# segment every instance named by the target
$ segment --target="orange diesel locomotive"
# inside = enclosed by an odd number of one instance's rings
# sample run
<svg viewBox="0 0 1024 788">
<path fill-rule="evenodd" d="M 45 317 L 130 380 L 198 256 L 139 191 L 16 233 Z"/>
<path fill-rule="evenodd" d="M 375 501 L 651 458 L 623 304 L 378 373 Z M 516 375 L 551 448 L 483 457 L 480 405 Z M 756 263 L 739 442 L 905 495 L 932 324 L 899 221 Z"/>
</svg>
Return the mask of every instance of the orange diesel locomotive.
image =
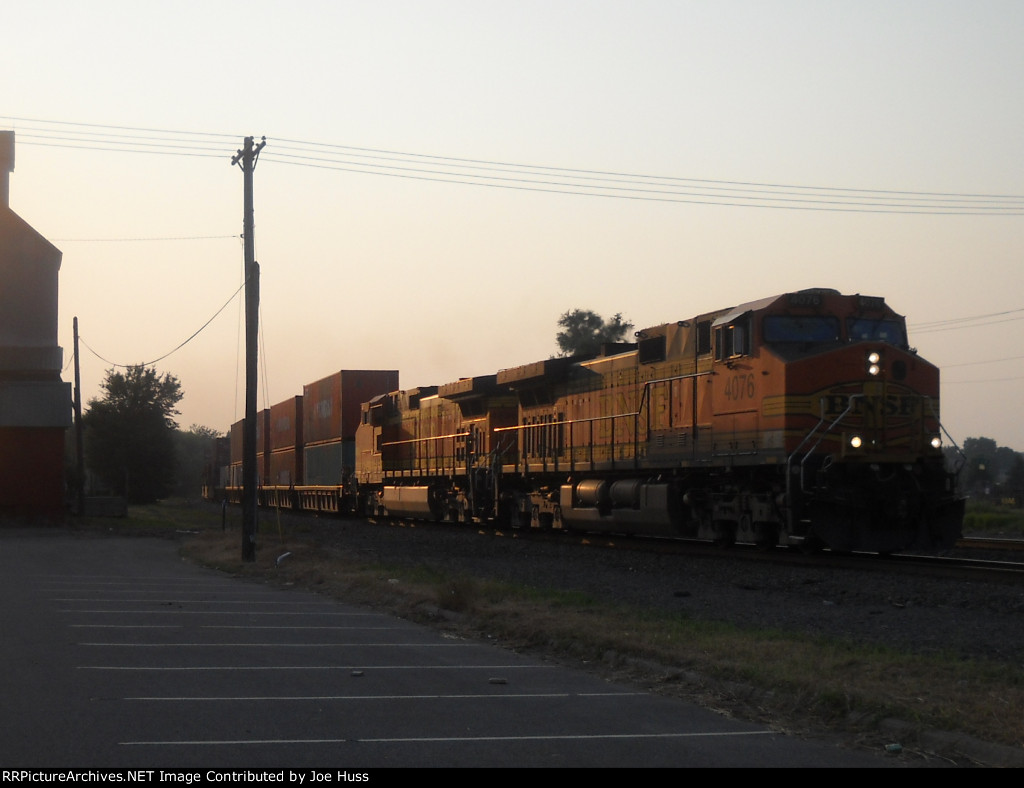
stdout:
<svg viewBox="0 0 1024 788">
<path fill-rule="evenodd" d="M 355 469 L 344 492 L 354 509 L 375 514 L 469 521 L 497 521 L 512 525 L 704 538 L 727 544 L 736 541 L 885 552 L 949 548 L 959 536 L 964 512 L 953 474 L 946 470 L 941 449 L 938 369 L 909 347 L 904 319 L 879 298 L 815 289 L 781 295 L 638 331 L 635 342 L 605 346 L 597 357 L 554 358 L 442 386 L 388 394 L 364 404 L 356 436 Z"/>
</svg>

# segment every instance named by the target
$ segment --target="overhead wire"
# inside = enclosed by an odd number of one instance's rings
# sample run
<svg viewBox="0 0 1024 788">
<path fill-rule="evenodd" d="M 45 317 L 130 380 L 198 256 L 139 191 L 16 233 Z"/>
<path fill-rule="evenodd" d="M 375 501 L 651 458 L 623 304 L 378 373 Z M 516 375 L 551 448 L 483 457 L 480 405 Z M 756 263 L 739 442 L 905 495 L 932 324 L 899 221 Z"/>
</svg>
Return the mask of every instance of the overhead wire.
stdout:
<svg viewBox="0 0 1024 788">
<path fill-rule="evenodd" d="M 943 365 L 943 369 L 955 368 L 958 367 L 983 365 L 995 363 L 1000 363 L 1008 361 L 1024 360 L 1024 356 L 1015 356 L 998 359 L 994 359 L 981 361 L 965 362 Z"/>
<path fill-rule="evenodd" d="M 967 329 L 987 326 L 1024 319 L 1024 308 L 1013 309 L 978 315 L 959 317 L 908 325 L 908 330 L 915 336 L 928 333 Z M 1015 356 L 998 359 L 966 362 L 941 365 L 943 370 L 960 367 L 1002 363 L 1024 359 L 1024 356 Z M 944 375 L 942 381 L 943 385 L 957 385 L 971 383 L 994 383 L 1020 380 L 1021 377 L 1001 378 L 967 381 L 950 380 Z"/>
<path fill-rule="evenodd" d="M 764 185 L 742 189 L 729 186 L 682 185 L 686 179 L 676 179 L 680 184 L 672 188 L 657 188 L 659 184 L 646 179 L 665 176 L 632 176 L 632 180 L 610 180 L 584 174 L 563 182 L 546 179 L 541 174 L 522 169 L 505 171 L 522 177 L 484 175 L 463 171 L 456 172 L 395 165 L 369 165 L 357 162 L 323 160 L 317 163 L 289 160 L 283 155 L 268 152 L 265 158 L 270 162 L 380 176 L 495 188 L 583 196 L 731 207 L 748 207 L 857 213 L 883 213 L 949 215 L 1024 215 L 1024 199 L 1010 195 L 996 199 L 988 195 L 965 195 L 950 197 L 945 195 L 920 193 L 915 202 L 908 202 L 912 198 L 891 193 L 885 196 L 867 191 L 831 189 L 833 193 L 816 195 L 805 190 L 827 187 L 776 187 Z"/>
<path fill-rule="evenodd" d="M 87 344 L 80 334 L 79 342 L 83 345 L 95 356 L 102 361 L 116 368 L 128 368 L 140 366 L 149 366 L 164 360 L 186 346 L 211 324 L 238 295 L 244 288 L 244 282 L 231 296 L 204 324 L 185 340 L 171 350 L 150 361 L 133 364 L 117 363 L 106 358 Z"/>
<path fill-rule="evenodd" d="M 54 243 L 97 242 L 111 243 L 116 242 L 152 242 L 157 241 L 161 242 L 178 241 L 211 240 L 236 239 L 241 236 L 237 235 L 218 235 L 196 236 L 168 237 L 94 238 L 55 238 L 47 239 Z"/>
<path fill-rule="evenodd" d="M 263 152 L 264 161 L 274 164 L 467 185 L 584 196 L 708 205 L 822 211 L 980 216 L 1024 216 L 1024 195 L 872 189 L 692 178 L 528 164 L 427 154 L 282 138 Z M 48 120 L 0 115 L 0 120 L 12 124 L 24 144 L 158 155 L 185 155 L 220 158 L 228 155 L 221 146 L 234 145 L 242 135 Z M 1021 319 L 1023 309 L 925 323 L 912 327 L 915 334 L 979 327 Z M 151 238 L 55 239 L 61 242 L 102 242 L 236 239 L 237 234 Z M 196 335 L 148 364 L 156 363 L 177 351 Z"/>
<path fill-rule="evenodd" d="M 618 173 L 407 154 L 380 156 L 362 153 L 350 154 L 356 159 L 369 158 L 402 164 L 381 164 L 345 158 L 339 152 L 335 158 L 279 152 L 282 146 L 275 146 L 265 154 L 267 161 L 359 173 L 461 184 L 577 195 L 716 205 L 858 212 L 1013 215 L 1024 214 L 1024 196 L 956 193 L 936 193 L 754 183 Z"/>
<path fill-rule="evenodd" d="M 1024 215 L 1024 195 L 871 189 L 692 178 L 573 168 L 424 154 L 282 138 L 264 151 L 262 158 L 272 164 L 483 187 L 583 196 L 721 206 L 864 213 L 1012 216 Z M 122 152 L 216 156 L 226 155 L 218 144 L 236 141 L 241 135 L 89 124 L 0 116 L 0 120 L 13 122 L 29 144 L 56 145 Z"/>
<path fill-rule="evenodd" d="M 907 327 L 916 335 L 960 329 L 982 327 L 1024 319 L 1024 308 L 1018 308 L 998 312 L 913 324 Z"/>
</svg>

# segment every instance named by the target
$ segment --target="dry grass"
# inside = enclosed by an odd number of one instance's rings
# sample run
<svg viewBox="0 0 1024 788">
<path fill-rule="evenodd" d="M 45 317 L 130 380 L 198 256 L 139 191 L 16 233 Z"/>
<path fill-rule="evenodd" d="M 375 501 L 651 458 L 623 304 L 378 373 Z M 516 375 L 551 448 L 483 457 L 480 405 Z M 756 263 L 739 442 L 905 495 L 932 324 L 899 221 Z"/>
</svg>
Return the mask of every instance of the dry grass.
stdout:
<svg viewBox="0 0 1024 788">
<path fill-rule="evenodd" d="M 238 531 L 221 533 L 219 519 L 207 513 L 188 517 L 177 513 L 163 522 L 180 532 L 186 522 L 200 533 L 183 541 L 183 551 L 190 559 L 232 574 L 311 590 L 352 603 L 368 605 L 469 638 L 478 638 L 596 670 L 611 678 L 636 682 L 659 692 L 687 697 L 726 713 L 792 731 L 837 732 L 877 744 L 885 743 L 879 723 L 892 717 L 910 724 L 911 729 L 947 731 L 1018 748 L 1024 745 L 1024 672 L 1019 665 L 962 660 L 952 655 L 919 655 L 791 633 L 750 629 L 595 602 L 584 595 L 500 584 L 486 578 L 449 575 L 420 568 L 389 566 L 384 560 L 316 546 L 295 532 L 286 536 L 271 526 L 254 563 L 242 563 Z M 154 530 L 160 515 L 137 517 L 134 523 L 123 521 L 117 531 Z"/>
</svg>

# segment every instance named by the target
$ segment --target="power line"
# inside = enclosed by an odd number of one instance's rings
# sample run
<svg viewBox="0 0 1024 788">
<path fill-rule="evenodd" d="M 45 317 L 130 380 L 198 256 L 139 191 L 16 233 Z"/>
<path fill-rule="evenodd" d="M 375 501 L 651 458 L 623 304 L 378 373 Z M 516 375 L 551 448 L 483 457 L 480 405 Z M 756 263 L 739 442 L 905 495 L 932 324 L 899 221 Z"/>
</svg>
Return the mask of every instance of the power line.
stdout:
<svg viewBox="0 0 1024 788">
<path fill-rule="evenodd" d="M 1024 215 L 1024 198 L 1012 195 L 956 194 L 847 189 L 835 187 L 793 186 L 714 181 L 647 175 L 626 175 L 610 177 L 602 172 L 510 164 L 486 168 L 483 161 L 451 168 L 445 161 L 432 161 L 433 169 L 422 166 L 421 158 L 392 159 L 402 164 L 380 164 L 340 157 L 304 156 L 274 151 L 267 156 L 268 162 L 321 169 L 428 181 L 570 195 L 723 206 L 848 212 L 957 215 Z"/>
<path fill-rule="evenodd" d="M 514 178 L 491 176 L 477 176 L 469 173 L 451 174 L 436 171 L 394 167 L 366 169 L 355 165 L 291 162 L 270 155 L 266 159 L 271 163 L 284 163 L 321 169 L 444 183 L 556 194 L 728 207 L 746 207 L 854 213 L 1003 216 L 1024 215 L 1024 204 L 991 206 L 963 201 L 947 205 L 910 204 L 902 205 L 851 199 L 816 199 L 808 197 L 786 196 L 786 192 L 720 196 L 699 190 L 662 189 L 644 188 L 639 181 L 632 186 L 596 185 L 574 182 L 564 184 L 532 178 Z"/>
<path fill-rule="evenodd" d="M 835 187 L 803 186 L 799 187 L 782 184 L 686 178 L 652 175 L 640 175 L 611 171 L 592 171 L 549 166 L 512 164 L 488 160 L 479 160 L 424 154 L 403 153 L 396 151 L 320 143 L 303 142 L 285 139 L 278 142 L 318 148 L 332 148 L 354 152 L 370 158 L 387 158 L 391 160 L 417 159 L 432 160 L 436 162 L 450 162 L 469 165 L 521 169 L 526 168 L 553 173 L 619 178 L 643 178 L 719 186 L 800 189 L 823 191 L 837 191 L 894 195 L 949 197 L 987 197 L 1004 200 L 1008 195 L 973 195 L 961 193 L 937 193 L 856 189 L 852 190 Z M 277 144 L 274 149 L 290 150 L 288 145 Z M 1024 200 L 1024 196 L 1015 196 L 1014 199 Z"/>
<path fill-rule="evenodd" d="M 839 200 L 849 205 L 893 204 L 909 203 L 907 207 L 946 207 L 967 201 L 977 206 L 1004 207 L 1007 202 L 1014 209 L 1024 208 L 1024 197 L 1011 195 L 912 192 L 724 181 L 585 170 L 416 154 L 407 154 L 391 151 L 284 140 L 300 146 L 278 145 L 267 157 L 274 162 L 382 174 L 415 173 L 409 177 L 436 175 L 495 180 L 499 182 L 534 183 L 544 186 L 566 186 L 574 182 L 577 186 L 632 191 L 654 191 L 661 194 L 704 195 L 716 194 L 751 200 L 778 198 L 782 195 L 793 201 L 827 204 Z M 427 169 L 374 163 L 378 161 L 438 167 L 446 169 Z M 317 155 L 281 154 L 280 150 L 310 153 L 317 150 Z M 332 148 L 339 152 L 331 157 L 324 156 L 322 150 Z M 534 179 L 508 178 L 508 174 L 529 175 Z M 669 186 L 693 190 L 680 192 L 665 188 Z M 486 173 L 497 172 L 502 176 L 480 175 L 479 170 Z M 563 180 L 539 180 L 539 178 L 557 178 Z M 471 183 L 476 181 L 448 181 Z"/>
<path fill-rule="evenodd" d="M 571 195 L 739 207 L 852 212 L 981 215 L 1024 215 L 1024 195 L 867 189 L 703 179 L 503 162 L 288 139 L 282 139 L 264 158 L 271 163 L 400 178 Z M 130 153 L 227 157 L 226 148 L 240 135 L 46 120 L 2 115 L 0 119 L 13 123 L 20 137 L 29 144 Z M 985 326 L 1022 319 L 1022 309 L 937 321 L 910 326 L 915 334 Z M 147 238 L 92 238 L 54 239 L 59 242 L 107 242 L 216 240 L 240 237 L 236 235 L 214 235 Z M 198 332 L 175 349 L 149 363 L 155 363 L 175 352 L 194 338 Z"/>
<path fill-rule="evenodd" d="M 180 236 L 182 237 L 143 237 L 121 238 L 64 238 L 48 239 L 53 243 L 73 243 L 96 242 L 110 243 L 115 242 L 156 242 L 211 240 L 238 239 L 242 236 L 236 235 Z"/>
<path fill-rule="evenodd" d="M 911 325 L 908 327 L 915 335 L 956 329 L 981 327 L 1006 322 L 1013 322 L 1024 318 L 1024 308 L 1015 309 L 980 315 L 954 318 Z"/>
<path fill-rule="evenodd" d="M 1008 361 L 1023 360 L 1024 356 L 1014 356 L 1005 358 L 980 361 L 965 362 L 954 364 L 947 364 L 943 365 L 943 369 L 968 366 L 974 366 L 1005 362 Z"/>
<path fill-rule="evenodd" d="M 1015 309 L 979 315 L 961 317 L 929 322 L 908 326 L 908 330 L 915 336 L 928 333 L 984 327 L 996 324 L 1024 319 L 1024 308 Z M 943 371 L 959 367 L 1000 363 L 1024 359 L 1024 355 L 997 359 L 940 365 Z M 957 385 L 971 383 L 992 383 L 1019 380 L 1018 377 L 965 381 L 950 380 L 944 375 L 942 381 L 942 385 Z"/>
<path fill-rule="evenodd" d="M 231 139 L 236 139 L 241 135 L 220 133 L 200 132 L 185 132 L 166 129 L 155 129 L 151 128 L 88 123 L 69 121 L 59 121 L 0 115 L 0 119 L 11 120 L 18 122 L 37 123 L 55 126 L 60 126 L 102 129 L 106 131 L 113 130 L 122 130 L 136 132 L 146 132 L 166 134 L 188 135 L 199 137 L 215 137 Z"/>
<path fill-rule="evenodd" d="M 927 328 L 949 324 L 1001 316 L 1024 312 L 1024 307 L 1003 311 L 972 316 L 952 318 L 916 324 L 920 327 Z"/>
<path fill-rule="evenodd" d="M 222 311 L 235 299 L 245 286 L 244 282 L 230 297 L 204 324 L 185 340 L 171 350 L 155 359 L 137 364 L 125 364 L 113 362 L 101 355 L 85 342 L 79 334 L 79 342 L 85 346 L 96 357 L 105 363 L 117 368 L 128 368 L 136 366 L 149 366 L 157 363 L 169 357 L 192 341 L 219 316 Z"/>
<path fill-rule="evenodd" d="M 272 164 L 492 188 L 606 198 L 733 207 L 752 207 L 793 210 L 941 215 L 1024 216 L 1024 195 L 925 192 L 701 179 L 482 160 L 287 139 L 283 139 L 263 157 Z M 11 121 L 30 144 L 158 155 L 226 156 L 222 147 L 239 135 L 52 121 L 0 115 L 0 120 Z"/>
<path fill-rule="evenodd" d="M 1024 376 L 1018 376 L 1018 377 L 978 380 L 956 381 L 951 381 L 944 379 L 942 381 L 942 386 L 951 385 L 973 384 L 988 383 L 1011 382 L 1024 379 Z"/>
</svg>

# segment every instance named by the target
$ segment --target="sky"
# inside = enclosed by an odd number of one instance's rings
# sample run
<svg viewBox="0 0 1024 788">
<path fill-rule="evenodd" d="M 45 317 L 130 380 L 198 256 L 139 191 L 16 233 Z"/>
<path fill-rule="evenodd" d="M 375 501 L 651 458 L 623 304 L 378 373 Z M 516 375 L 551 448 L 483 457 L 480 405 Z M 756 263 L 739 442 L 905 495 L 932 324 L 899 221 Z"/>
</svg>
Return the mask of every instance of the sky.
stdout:
<svg viewBox="0 0 1024 788">
<path fill-rule="evenodd" d="M 242 171 L 230 161 L 248 135 L 267 139 L 254 171 L 255 247 L 261 270 L 260 408 L 302 393 L 302 386 L 342 369 L 399 369 L 402 388 L 446 383 L 555 355 L 558 317 L 576 307 L 624 317 L 640 328 L 811 286 L 881 296 L 908 320 L 912 346 L 942 369 L 942 418 L 954 441 L 983 436 L 1024 451 L 1024 421 L 1017 406 L 1024 386 L 1024 46 L 1024 4 L 1017 0 L 686 0 L 356 1 L 182 0 L 176 3 L 36 0 L 6 8 L 0 62 L 0 127 L 16 132 L 16 165 L 10 181 L 10 207 L 61 249 L 59 341 L 71 362 L 73 317 L 80 321 L 83 400 L 88 403 L 113 365 L 147 363 L 181 380 L 180 423 L 225 431 L 244 415 Z"/>
</svg>

